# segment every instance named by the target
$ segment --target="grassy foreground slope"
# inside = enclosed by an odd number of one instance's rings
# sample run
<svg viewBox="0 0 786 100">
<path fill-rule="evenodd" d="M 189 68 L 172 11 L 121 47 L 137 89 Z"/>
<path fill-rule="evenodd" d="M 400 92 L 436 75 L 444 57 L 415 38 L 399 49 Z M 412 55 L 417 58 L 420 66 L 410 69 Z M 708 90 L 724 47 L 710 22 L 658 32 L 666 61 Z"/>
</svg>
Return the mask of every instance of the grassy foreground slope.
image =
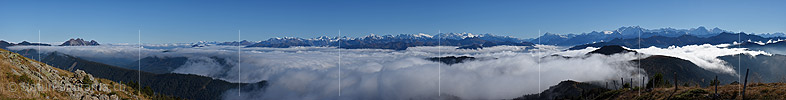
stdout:
<svg viewBox="0 0 786 100">
<path fill-rule="evenodd" d="M 267 82 L 263 81 L 252 83 L 234 83 L 214 78 L 191 74 L 166 73 L 158 74 L 119 67 L 101 63 L 85 60 L 77 57 L 56 52 L 48 53 L 46 57 L 42 57 L 42 61 L 55 67 L 68 71 L 83 70 L 86 72 L 91 73 L 97 77 L 104 78 L 111 80 L 125 83 L 132 87 L 141 88 L 142 93 L 151 95 L 160 94 L 186 99 L 197 100 L 219 100 L 226 91 L 239 88 L 242 90 L 256 89 L 267 86 Z M 157 66 L 141 66 L 144 67 L 159 67 Z"/>
<path fill-rule="evenodd" d="M 649 89 L 638 87 L 628 87 L 620 89 L 607 89 L 603 87 L 584 82 L 578 82 L 567 80 L 549 88 L 538 94 L 529 94 L 513 99 L 516 100 L 714 100 L 738 100 L 743 99 L 742 92 L 743 88 L 741 84 L 736 83 L 718 86 L 717 95 L 715 92 L 715 86 L 710 86 L 704 87 L 695 84 L 691 85 L 682 84 L 675 90 L 674 85 L 659 85 L 653 88 Z M 745 100 L 776 100 L 786 98 L 786 83 L 778 82 L 776 83 L 749 83 L 745 91 Z"/>
<path fill-rule="evenodd" d="M 625 89 L 608 91 L 603 93 L 609 98 L 599 98 L 602 99 L 631 100 L 661 100 L 665 99 L 678 100 L 698 100 L 719 99 L 723 100 L 734 99 L 742 99 L 742 84 L 736 84 L 734 85 L 724 85 L 718 86 L 718 95 L 715 95 L 715 87 L 713 86 L 706 87 L 690 86 L 687 87 L 679 86 L 677 91 L 675 92 L 673 87 L 655 88 L 648 92 L 644 91 Z M 786 83 L 749 83 L 745 91 L 745 100 L 773 100 L 786 98 Z"/>
<path fill-rule="evenodd" d="M 140 94 L 134 88 L 109 80 L 95 77 L 91 74 L 86 73 L 80 70 L 73 72 L 62 70 L 40 62 L 22 56 L 16 53 L 0 49 L 0 91 L 0 99 L 40 99 L 91 100 L 108 100 L 133 99 L 150 100 L 151 96 Z"/>
</svg>

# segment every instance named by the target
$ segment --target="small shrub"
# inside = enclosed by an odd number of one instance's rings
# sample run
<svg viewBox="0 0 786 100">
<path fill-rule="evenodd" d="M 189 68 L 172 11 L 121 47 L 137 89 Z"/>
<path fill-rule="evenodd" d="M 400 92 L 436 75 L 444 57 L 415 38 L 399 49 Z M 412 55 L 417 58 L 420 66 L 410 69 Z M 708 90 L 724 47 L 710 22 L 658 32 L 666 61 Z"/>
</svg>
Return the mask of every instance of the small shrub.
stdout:
<svg viewBox="0 0 786 100">
<path fill-rule="evenodd" d="M 6 73 L 6 76 L 14 82 L 19 83 L 23 83 L 34 84 L 34 82 L 31 78 L 30 79 L 28 75 L 24 74 L 20 76 L 21 75 L 15 75 L 10 73 Z"/>
<path fill-rule="evenodd" d="M 94 83 L 86 76 L 84 78 L 83 76 L 82 83 L 83 81 L 83 86 L 81 87 L 88 87 Z"/>
<path fill-rule="evenodd" d="M 39 91 L 39 95 L 42 97 L 47 97 L 47 94 L 40 92 Z"/>
<path fill-rule="evenodd" d="M 720 84 L 720 81 L 716 79 L 714 79 L 710 81 L 710 86 L 715 86 Z"/>
<path fill-rule="evenodd" d="M 664 75 L 660 73 L 655 73 L 657 74 L 653 75 L 647 83 L 645 88 L 649 89 L 661 87 L 666 87 L 671 86 L 669 82 L 663 79 Z"/>
<path fill-rule="evenodd" d="M 625 83 L 623 86 L 623 88 L 631 88 L 631 85 L 629 83 Z"/>
<path fill-rule="evenodd" d="M 735 81 L 731 82 L 733 83 L 729 83 L 732 85 L 736 85 L 741 84 L 739 82 Z"/>
</svg>

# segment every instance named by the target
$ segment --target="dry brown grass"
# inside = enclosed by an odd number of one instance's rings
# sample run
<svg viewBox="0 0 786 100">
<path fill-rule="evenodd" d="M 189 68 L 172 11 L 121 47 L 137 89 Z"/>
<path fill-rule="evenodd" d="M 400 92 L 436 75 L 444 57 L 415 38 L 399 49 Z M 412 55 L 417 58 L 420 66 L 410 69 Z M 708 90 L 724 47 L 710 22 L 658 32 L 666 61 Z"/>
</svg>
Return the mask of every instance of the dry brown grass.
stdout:
<svg viewBox="0 0 786 100">
<path fill-rule="evenodd" d="M 620 91 L 620 93 L 610 99 L 629 100 L 661 100 L 665 99 L 684 100 L 693 100 L 700 99 L 698 100 L 718 98 L 723 100 L 730 99 L 742 99 L 741 93 L 742 91 L 742 85 L 723 85 L 718 87 L 718 95 L 714 97 L 715 91 L 715 86 L 705 87 L 698 87 L 694 86 L 688 87 L 684 87 L 680 86 L 676 93 L 673 87 L 665 88 L 656 88 L 651 91 L 647 92 L 642 90 L 628 90 L 624 91 L 616 90 L 614 91 Z M 749 83 L 745 95 L 745 99 L 769 100 L 786 98 L 786 83 Z"/>
<path fill-rule="evenodd" d="M 62 77 L 74 77 L 74 73 L 47 65 L 44 63 L 27 58 L 17 54 L 13 53 L 11 55 L 22 59 L 11 59 L 9 55 L 5 55 L 11 51 L 0 49 L 0 59 L 0 100 L 50 100 L 54 99 L 61 100 L 66 100 L 71 99 L 67 93 L 50 88 L 48 83 L 43 80 L 34 77 L 21 72 L 23 69 L 17 67 L 20 66 L 28 66 L 30 71 L 41 71 L 42 68 L 56 70 L 56 74 Z M 135 89 L 125 86 L 110 80 L 99 78 L 94 78 L 98 80 L 94 83 L 102 83 L 117 86 L 117 88 L 110 88 L 114 94 L 121 98 L 130 99 L 135 99 Z M 20 89 L 20 85 L 24 85 L 28 86 L 35 85 L 40 85 L 44 87 L 41 89 Z M 20 84 L 19 79 L 24 76 L 32 79 L 32 84 Z M 16 65 L 11 63 L 12 60 L 18 60 L 22 65 Z M 141 95 L 141 100 L 149 100 L 150 96 Z M 39 64 L 41 68 L 34 67 L 34 64 Z M 23 75 L 13 74 L 15 70 L 16 72 Z M 100 93 L 103 94 L 110 94 L 108 93 Z"/>
</svg>

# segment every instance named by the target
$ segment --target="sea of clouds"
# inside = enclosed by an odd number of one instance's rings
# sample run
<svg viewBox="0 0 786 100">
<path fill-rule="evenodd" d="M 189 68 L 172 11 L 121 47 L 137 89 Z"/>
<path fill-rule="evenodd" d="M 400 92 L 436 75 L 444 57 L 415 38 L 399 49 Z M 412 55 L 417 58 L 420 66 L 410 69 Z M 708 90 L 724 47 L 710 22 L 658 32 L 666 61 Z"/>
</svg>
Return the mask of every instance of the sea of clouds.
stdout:
<svg viewBox="0 0 786 100">
<path fill-rule="evenodd" d="M 720 59 L 717 57 L 739 54 L 745 54 L 754 57 L 757 55 L 772 55 L 768 53 L 763 51 L 752 51 L 745 48 L 727 48 L 729 44 L 712 45 L 708 44 L 702 45 L 689 45 L 680 47 L 672 46 L 665 48 L 650 47 L 648 48 L 636 49 L 636 51 L 647 54 L 658 55 L 663 55 L 675 57 L 686 60 L 690 61 L 700 67 L 716 72 L 730 74 L 735 75 L 739 75 L 733 67 L 728 65 L 726 61 Z"/>
<path fill-rule="evenodd" d="M 440 95 L 448 97 L 456 97 L 466 99 L 509 99 L 528 94 L 537 93 L 563 80 L 592 81 L 612 79 L 623 77 L 640 77 L 641 75 L 633 73 L 641 71 L 625 61 L 637 58 L 632 53 L 608 56 L 602 55 L 594 55 L 584 58 L 571 59 L 555 56 L 545 56 L 551 52 L 560 52 L 543 49 L 526 49 L 526 47 L 506 46 L 477 50 L 458 50 L 453 47 L 416 47 L 401 51 L 397 51 L 370 49 L 340 49 L 341 57 L 339 62 L 338 49 L 330 48 L 291 52 L 290 50 L 277 50 L 261 52 L 251 52 L 255 60 L 240 64 L 250 64 L 254 66 L 247 66 L 241 65 L 242 72 L 254 72 L 252 76 L 240 78 L 269 80 L 272 84 L 264 91 L 237 94 L 234 90 L 226 94 L 225 98 L 230 99 L 258 98 L 271 99 L 437 99 Z M 451 65 L 426 60 L 423 58 L 444 56 L 470 56 L 488 60 L 473 61 Z M 341 88 L 341 96 L 337 93 Z M 532 51 L 544 51 L 536 53 Z"/>
<path fill-rule="evenodd" d="M 131 45 L 116 45 L 114 46 L 95 46 L 73 47 L 49 46 L 41 47 L 40 52 L 59 52 L 80 57 L 126 59 L 133 61 L 149 56 L 170 57 L 189 57 L 187 63 L 172 72 L 177 73 L 202 75 L 233 82 L 251 83 L 266 80 L 271 84 L 266 88 L 240 92 L 232 89 L 223 94 L 225 99 L 436 99 L 447 97 L 453 97 L 465 99 L 509 99 L 540 92 L 564 80 L 587 81 L 604 81 L 622 78 L 643 78 L 642 70 L 629 61 L 649 55 L 666 55 L 685 59 L 695 63 L 703 68 L 733 74 L 737 73 L 717 57 L 741 53 L 754 54 L 767 54 L 760 51 L 751 51 L 741 48 L 728 48 L 716 45 L 696 45 L 680 47 L 633 49 L 646 55 L 628 53 L 609 55 L 585 54 L 599 48 L 589 48 L 578 50 L 562 51 L 564 47 L 538 45 L 534 47 L 516 46 L 498 46 L 476 50 L 456 49 L 450 46 L 414 47 L 399 51 L 376 49 L 340 49 L 332 47 L 253 48 L 242 48 L 234 46 L 212 46 L 197 48 L 184 48 L 160 49 L 168 47 L 148 48 L 141 48 Z M 426 60 L 425 57 L 470 56 L 482 59 L 451 65 Z M 12 46 L 10 50 L 39 49 L 32 46 Z M 222 62 L 208 57 L 220 57 L 226 59 Z"/>
</svg>

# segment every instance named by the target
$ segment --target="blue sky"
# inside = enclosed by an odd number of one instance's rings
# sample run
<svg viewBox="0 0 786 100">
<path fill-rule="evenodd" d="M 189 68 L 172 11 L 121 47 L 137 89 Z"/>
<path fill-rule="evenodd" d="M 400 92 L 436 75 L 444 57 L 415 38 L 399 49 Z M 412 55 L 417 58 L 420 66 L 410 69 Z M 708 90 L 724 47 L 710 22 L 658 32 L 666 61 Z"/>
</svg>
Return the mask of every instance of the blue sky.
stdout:
<svg viewBox="0 0 786 100">
<path fill-rule="evenodd" d="M 1 0 L 0 5 L 0 39 L 13 42 L 28 41 L 38 41 L 38 30 L 41 30 L 41 39 L 45 42 L 60 42 L 77 37 L 95 40 L 106 43 L 136 43 L 138 30 L 142 30 L 141 39 L 143 43 L 175 43 L 205 41 L 237 41 L 239 29 L 241 39 L 252 40 L 264 40 L 274 37 L 300 37 L 337 36 L 339 28 L 345 36 L 356 37 L 370 34 L 435 33 L 439 30 L 443 32 L 457 32 L 488 33 L 525 38 L 537 37 L 539 31 L 564 34 L 606 30 L 611 30 L 624 26 L 640 26 L 646 28 L 694 28 L 700 26 L 711 28 L 718 27 L 726 30 L 759 33 L 786 32 L 786 1 L 780 0 L 758 1 L 706 0 L 663 0 L 641 1 L 616 0 L 610 1 L 560 1 L 530 0 L 510 1 L 400 0 L 381 1 L 373 0 L 312 0 L 218 1 L 187 0 L 97 1 L 66 0 L 50 1 L 29 1 Z"/>
</svg>

